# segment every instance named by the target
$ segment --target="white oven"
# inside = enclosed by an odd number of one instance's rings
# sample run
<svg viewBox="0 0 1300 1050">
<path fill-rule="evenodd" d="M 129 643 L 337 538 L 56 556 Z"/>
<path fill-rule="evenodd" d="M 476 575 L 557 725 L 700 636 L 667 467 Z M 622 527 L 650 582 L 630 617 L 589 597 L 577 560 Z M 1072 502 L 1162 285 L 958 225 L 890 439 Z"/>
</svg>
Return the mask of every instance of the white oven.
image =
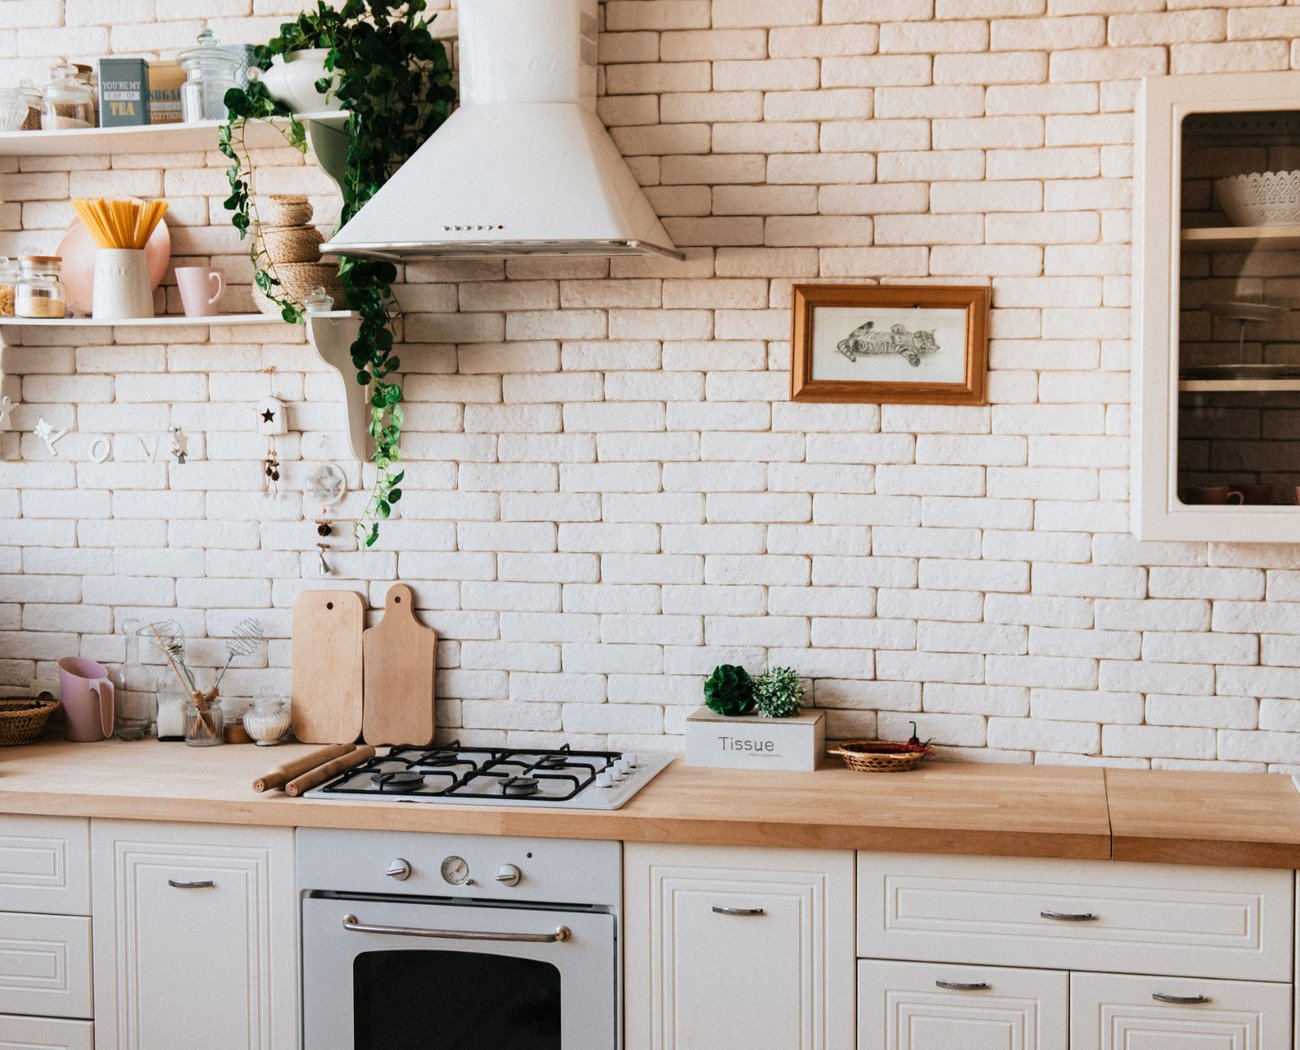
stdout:
<svg viewBox="0 0 1300 1050">
<path fill-rule="evenodd" d="M 301 896 L 304 1049 L 318 1050 L 617 1050 L 620 1042 L 618 916 L 621 850 L 619 843 L 305 829 L 298 831 L 298 878 Z"/>
</svg>

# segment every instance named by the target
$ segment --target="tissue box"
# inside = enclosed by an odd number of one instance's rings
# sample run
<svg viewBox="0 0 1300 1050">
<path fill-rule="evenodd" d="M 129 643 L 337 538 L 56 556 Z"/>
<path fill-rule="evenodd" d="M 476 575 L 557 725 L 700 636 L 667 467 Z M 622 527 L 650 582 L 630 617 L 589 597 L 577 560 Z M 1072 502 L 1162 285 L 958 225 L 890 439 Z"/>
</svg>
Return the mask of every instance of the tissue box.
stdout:
<svg viewBox="0 0 1300 1050">
<path fill-rule="evenodd" d="M 691 765 L 737 768 L 810 771 L 816 769 L 824 753 L 825 733 L 824 711 L 804 710 L 794 717 L 777 719 L 749 715 L 734 717 L 720 716 L 706 707 L 700 707 L 688 716 L 686 727 L 686 764 Z"/>
</svg>

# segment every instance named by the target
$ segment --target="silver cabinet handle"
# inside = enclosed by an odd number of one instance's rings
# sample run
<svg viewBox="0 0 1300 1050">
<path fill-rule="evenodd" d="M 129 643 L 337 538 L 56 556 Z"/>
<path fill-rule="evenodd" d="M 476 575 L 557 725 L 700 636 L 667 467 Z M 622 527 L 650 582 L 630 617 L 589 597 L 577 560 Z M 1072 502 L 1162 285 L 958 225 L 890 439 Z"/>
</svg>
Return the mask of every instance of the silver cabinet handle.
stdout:
<svg viewBox="0 0 1300 1050">
<path fill-rule="evenodd" d="M 173 888 L 186 889 L 214 888 L 215 884 L 213 880 L 186 881 L 180 880 L 168 879 L 168 885 Z"/>
<path fill-rule="evenodd" d="M 712 905 L 712 912 L 722 915 L 739 916 L 760 916 L 766 914 L 764 908 L 742 908 L 716 905 Z"/>
<path fill-rule="evenodd" d="M 1096 915 L 1092 913 L 1069 913 L 1045 910 L 1040 912 L 1040 917 L 1046 919 L 1069 922 L 1078 922 L 1093 921 L 1097 919 Z"/>
<path fill-rule="evenodd" d="M 343 917 L 342 924 L 347 931 L 385 935 L 407 936 L 443 939 L 504 942 L 547 943 L 565 942 L 572 938 L 572 931 L 566 926 L 558 926 L 553 933 L 546 934 L 445 930 L 362 924 L 355 915 L 348 914 Z"/>
<path fill-rule="evenodd" d="M 1202 995 L 1182 996 L 1161 992 L 1156 992 L 1152 994 L 1153 1000 L 1162 1003 L 1188 1005 L 1193 1004 L 1200 1004 L 1210 1002 L 1209 997 Z"/>
<path fill-rule="evenodd" d="M 935 982 L 936 987 L 947 990 L 964 991 L 986 990 L 990 987 L 988 983 L 982 982 L 969 983 L 937 979 Z"/>
</svg>

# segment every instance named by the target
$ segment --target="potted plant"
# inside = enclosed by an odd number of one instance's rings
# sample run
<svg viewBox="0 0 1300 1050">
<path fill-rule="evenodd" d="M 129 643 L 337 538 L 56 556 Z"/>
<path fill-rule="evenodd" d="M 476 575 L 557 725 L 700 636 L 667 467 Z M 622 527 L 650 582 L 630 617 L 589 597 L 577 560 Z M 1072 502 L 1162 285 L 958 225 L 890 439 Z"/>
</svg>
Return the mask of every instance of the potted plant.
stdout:
<svg viewBox="0 0 1300 1050">
<path fill-rule="evenodd" d="M 252 65 L 261 71 L 246 88 L 231 88 L 225 98 L 229 118 L 220 131 L 220 149 L 231 162 L 228 172 L 231 193 L 224 203 L 242 239 L 258 226 L 254 171 L 243 139 L 248 120 L 283 118 L 282 131 L 288 144 L 305 153 L 306 131 L 283 98 L 318 109 L 336 105 L 349 112 L 344 129 L 348 139 L 341 220 L 345 224 L 445 120 L 455 100 L 450 63 L 442 42 L 431 35 L 425 0 L 346 0 L 338 8 L 319 0 L 316 8 L 283 25 L 277 37 L 255 48 Z M 348 306 L 360 314 L 360 331 L 351 349 L 357 382 L 369 388 L 377 475 L 375 489 L 355 528 L 364 546 L 374 545 L 381 523 L 401 496 L 400 437 L 403 418 L 398 356 L 392 354 L 397 306 L 391 289 L 397 271 L 390 262 L 344 258 L 338 267 Z M 285 321 L 296 324 L 303 319 L 298 304 L 287 300 L 270 260 L 254 235 L 250 248 L 256 286 L 280 306 Z M 324 74 L 310 86 L 321 98 L 306 97 L 300 70 L 282 78 L 265 71 L 316 60 Z M 278 84 L 279 100 L 270 89 Z"/>
</svg>

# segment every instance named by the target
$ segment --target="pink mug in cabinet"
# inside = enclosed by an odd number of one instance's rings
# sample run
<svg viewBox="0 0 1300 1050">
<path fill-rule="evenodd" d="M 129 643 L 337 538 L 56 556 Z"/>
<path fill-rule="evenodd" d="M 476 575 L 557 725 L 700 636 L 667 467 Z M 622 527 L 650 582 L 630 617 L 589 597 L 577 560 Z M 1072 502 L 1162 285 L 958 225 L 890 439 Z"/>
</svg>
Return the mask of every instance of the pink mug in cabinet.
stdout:
<svg viewBox="0 0 1300 1050">
<path fill-rule="evenodd" d="M 212 316 L 218 313 L 217 304 L 224 293 L 225 288 L 222 272 L 206 267 L 175 267 L 175 274 L 184 310 L 185 316 Z"/>
<path fill-rule="evenodd" d="M 66 738 L 71 741 L 90 742 L 106 739 L 113 734 L 115 714 L 113 685 L 104 666 L 93 660 L 77 657 L 65 657 L 58 661 L 62 702 L 66 716 Z"/>
</svg>

